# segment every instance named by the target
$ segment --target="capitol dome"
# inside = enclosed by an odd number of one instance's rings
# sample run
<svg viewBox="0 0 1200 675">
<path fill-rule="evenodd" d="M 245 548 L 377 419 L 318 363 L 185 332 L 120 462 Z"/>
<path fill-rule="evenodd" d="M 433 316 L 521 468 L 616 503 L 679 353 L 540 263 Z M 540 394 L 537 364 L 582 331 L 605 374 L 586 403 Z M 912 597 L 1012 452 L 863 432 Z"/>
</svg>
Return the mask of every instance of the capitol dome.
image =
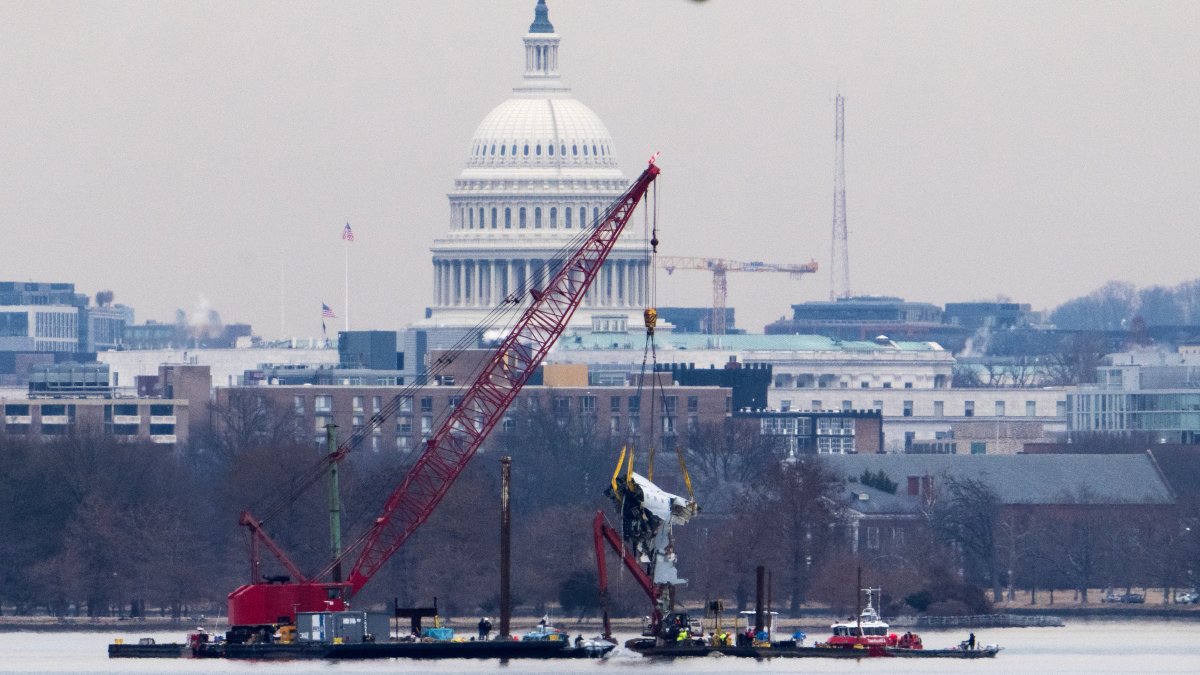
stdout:
<svg viewBox="0 0 1200 675">
<path fill-rule="evenodd" d="M 585 228 L 593 225 L 630 183 L 619 167 L 616 150 L 606 126 L 590 108 L 573 98 L 558 74 L 559 37 L 549 19 L 545 0 L 538 0 L 534 20 L 524 38 L 524 74 L 512 97 L 495 107 L 478 126 L 472 138 L 464 166 L 448 196 L 450 207 L 449 231 L 436 239 L 432 248 L 435 280 L 434 302 L 427 312 L 429 322 L 439 326 L 473 326 L 517 288 L 543 286 L 555 269 L 555 257 Z M 649 249 L 646 234 L 631 226 L 617 243 L 572 320 L 573 327 L 592 326 L 599 330 L 622 330 L 647 303 L 649 283 Z"/>
<path fill-rule="evenodd" d="M 475 131 L 467 164 L 467 169 L 512 168 L 518 169 L 543 168 L 569 170 L 606 168 L 619 171 L 613 143 L 604 124 L 594 112 L 582 103 L 572 98 L 547 97 L 511 98 L 493 109 Z"/>
</svg>

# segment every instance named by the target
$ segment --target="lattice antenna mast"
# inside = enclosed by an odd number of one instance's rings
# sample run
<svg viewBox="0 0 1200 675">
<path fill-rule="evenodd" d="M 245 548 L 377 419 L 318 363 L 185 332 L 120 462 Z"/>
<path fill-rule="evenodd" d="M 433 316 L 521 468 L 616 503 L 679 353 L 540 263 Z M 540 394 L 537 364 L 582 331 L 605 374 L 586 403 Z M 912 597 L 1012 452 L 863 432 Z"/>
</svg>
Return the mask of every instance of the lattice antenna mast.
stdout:
<svg viewBox="0 0 1200 675">
<path fill-rule="evenodd" d="M 836 97 L 835 128 L 835 167 L 832 230 L 831 276 L 830 299 L 845 298 L 850 296 L 848 264 L 848 236 L 845 187 L 844 146 L 844 97 L 838 93 Z"/>
</svg>

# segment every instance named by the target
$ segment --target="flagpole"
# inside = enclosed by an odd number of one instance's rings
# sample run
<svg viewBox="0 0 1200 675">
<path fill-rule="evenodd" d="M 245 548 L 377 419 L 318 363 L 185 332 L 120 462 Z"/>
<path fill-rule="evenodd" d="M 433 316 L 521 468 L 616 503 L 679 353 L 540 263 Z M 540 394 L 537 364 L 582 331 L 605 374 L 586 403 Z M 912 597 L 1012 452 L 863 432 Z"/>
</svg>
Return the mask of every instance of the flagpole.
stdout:
<svg viewBox="0 0 1200 675">
<path fill-rule="evenodd" d="M 280 339 L 286 337 L 286 325 L 285 302 L 285 273 L 286 265 L 285 261 L 281 259 L 280 264 L 280 312 L 281 328 Z"/>
<path fill-rule="evenodd" d="M 344 321 L 345 329 L 348 333 L 350 329 L 349 294 L 349 257 L 350 241 L 344 238 L 345 256 L 345 290 L 344 313 Z"/>
</svg>

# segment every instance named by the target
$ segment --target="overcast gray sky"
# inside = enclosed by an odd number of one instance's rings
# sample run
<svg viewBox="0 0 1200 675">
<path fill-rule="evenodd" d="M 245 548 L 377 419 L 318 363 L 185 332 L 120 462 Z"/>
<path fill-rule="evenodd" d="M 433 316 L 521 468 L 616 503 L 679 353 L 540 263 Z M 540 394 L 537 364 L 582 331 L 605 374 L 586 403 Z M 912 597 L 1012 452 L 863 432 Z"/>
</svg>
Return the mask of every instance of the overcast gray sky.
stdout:
<svg viewBox="0 0 1200 675">
<path fill-rule="evenodd" d="M 551 19 L 561 37 L 560 72 L 579 98 L 607 122 L 625 173 L 635 177 L 652 151 L 661 151 L 661 253 L 779 262 L 818 260 L 823 271 L 799 281 L 775 274 L 731 274 L 729 295 L 740 326 L 753 329 L 790 312 L 789 303 L 828 297 L 833 170 L 833 95 L 845 94 L 850 274 L 853 291 L 940 303 L 1007 296 L 1046 309 L 1112 279 L 1170 285 L 1199 276 L 1194 245 L 1200 207 L 1200 10 L 1198 2 L 816 2 L 724 0 L 549 0 Z M 285 267 L 287 334 L 317 334 L 321 300 L 343 312 L 341 226 L 348 220 L 356 230 L 351 312 L 355 328 L 399 328 L 419 318 L 431 298 L 430 242 L 448 226 L 447 198 L 478 122 L 509 95 L 523 68 L 522 37 L 532 19 L 535 0 L 411 2 L 0 2 L 0 279 L 74 281 L 88 295 L 109 287 L 143 319 L 171 320 L 174 308 L 208 303 L 228 321 L 251 322 L 262 336 L 280 335 L 280 275 Z M 658 305 L 705 305 L 712 295 L 707 274 L 660 274 Z"/>
</svg>

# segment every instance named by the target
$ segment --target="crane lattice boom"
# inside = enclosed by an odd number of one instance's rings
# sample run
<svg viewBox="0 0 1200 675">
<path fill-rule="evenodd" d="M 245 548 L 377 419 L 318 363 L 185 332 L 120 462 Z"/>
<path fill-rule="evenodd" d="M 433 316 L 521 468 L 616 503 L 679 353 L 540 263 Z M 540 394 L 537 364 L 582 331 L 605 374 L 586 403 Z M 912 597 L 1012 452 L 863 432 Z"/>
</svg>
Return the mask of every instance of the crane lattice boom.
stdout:
<svg viewBox="0 0 1200 675">
<path fill-rule="evenodd" d="M 240 587 L 229 595 L 230 621 L 233 625 L 267 625 L 286 617 L 294 621 L 296 611 L 319 611 L 342 606 L 341 592 L 356 594 L 430 515 L 562 333 L 635 209 L 660 171 L 651 159 L 649 166 L 609 210 L 578 249 L 568 255 L 543 289 L 531 289 L 532 301 L 464 394 L 460 404 L 445 418 L 401 483 L 388 498 L 382 512 L 363 536 L 314 578 L 324 578 L 352 551 L 359 549 L 358 557 L 345 582 L 255 583 Z M 242 524 L 250 524 L 256 540 L 270 541 L 247 513 Z M 378 414 L 370 422 L 381 424 Z"/>
</svg>

